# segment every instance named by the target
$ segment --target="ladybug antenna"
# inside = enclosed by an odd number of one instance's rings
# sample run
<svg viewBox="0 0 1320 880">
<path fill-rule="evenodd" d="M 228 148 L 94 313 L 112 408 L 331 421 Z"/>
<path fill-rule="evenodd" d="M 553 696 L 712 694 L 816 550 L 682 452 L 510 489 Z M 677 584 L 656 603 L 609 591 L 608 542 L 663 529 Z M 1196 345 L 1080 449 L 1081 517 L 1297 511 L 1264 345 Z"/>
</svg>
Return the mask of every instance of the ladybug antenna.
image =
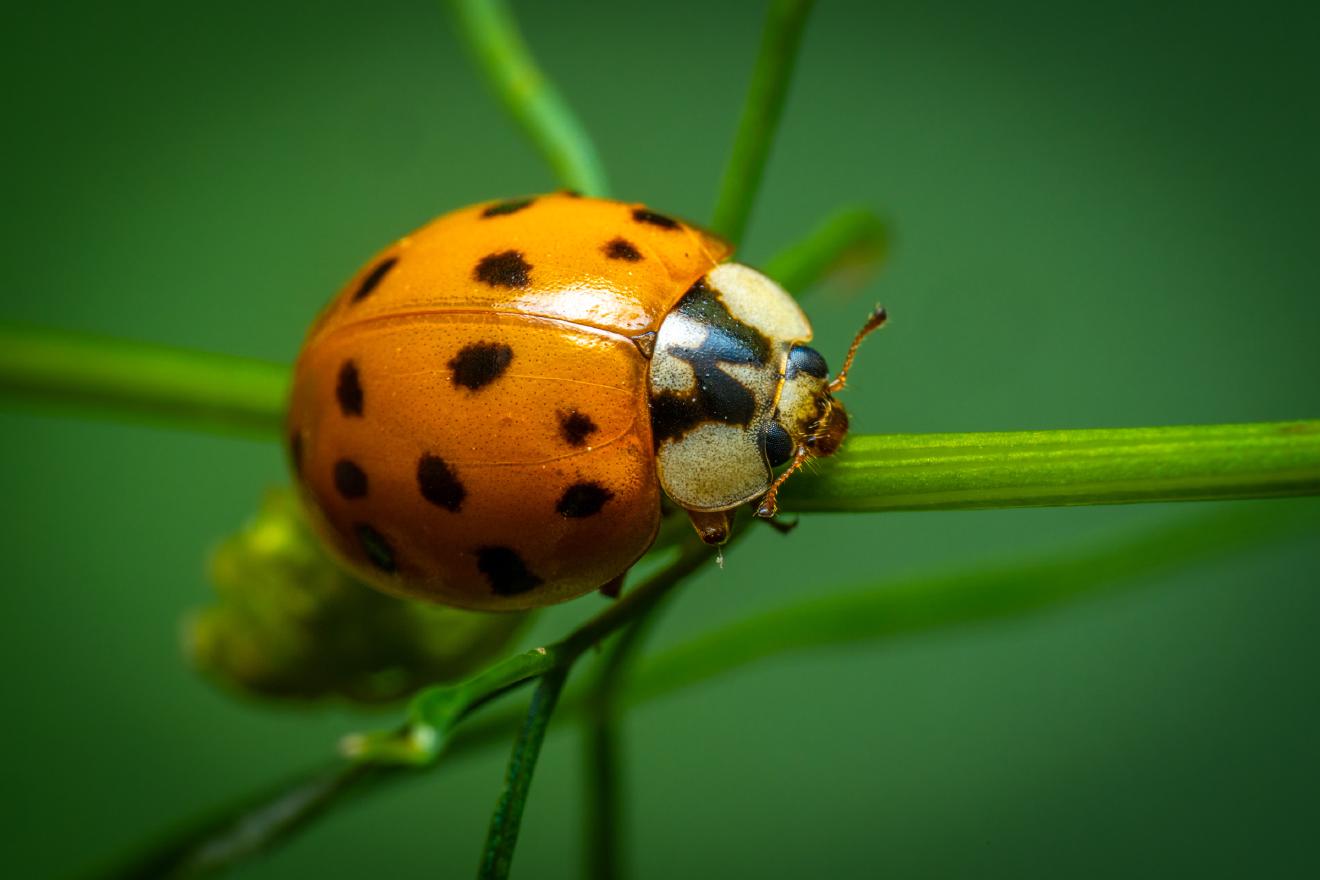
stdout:
<svg viewBox="0 0 1320 880">
<path fill-rule="evenodd" d="M 883 306 L 877 306 L 854 338 L 849 348 L 842 366 L 838 374 L 829 384 L 828 388 L 831 393 L 836 393 L 844 388 L 848 372 L 862 342 L 870 333 L 883 327 L 887 321 L 887 313 Z"/>
</svg>

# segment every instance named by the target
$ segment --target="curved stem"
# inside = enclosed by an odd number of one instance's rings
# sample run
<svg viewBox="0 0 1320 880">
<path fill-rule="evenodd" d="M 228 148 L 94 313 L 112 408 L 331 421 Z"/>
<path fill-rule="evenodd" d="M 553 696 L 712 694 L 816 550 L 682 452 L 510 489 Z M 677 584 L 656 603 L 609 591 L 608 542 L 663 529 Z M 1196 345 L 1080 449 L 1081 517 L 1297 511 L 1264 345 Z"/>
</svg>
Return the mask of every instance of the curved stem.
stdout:
<svg viewBox="0 0 1320 880">
<path fill-rule="evenodd" d="M 253 436 L 279 436 L 289 380 L 288 367 L 265 361 L 71 332 L 0 323 L 0 395 L 30 406 L 80 411 Z"/>
<path fill-rule="evenodd" d="M 604 167 L 594 144 L 579 120 L 557 89 L 536 64 L 504 0 L 449 0 L 459 32 L 493 91 L 543 156 L 565 187 L 593 196 L 609 195 Z"/>
<path fill-rule="evenodd" d="M 802 239 L 784 249 L 763 266 L 764 272 L 793 294 L 800 295 L 843 265 L 853 264 L 866 267 L 876 267 L 884 261 L 889 247 L 889 229 L 874 212 L 866 208 L 854 207 L 841 209 L 831 214 Z"/>
<path fill-rule="evenodd" d="M 734 145 L 722 178 L 712 221 L 712 228 L 737 246 L 742 239 L 778 125 L 806 19 L 814 0 L 772 0 L 763 30 L 761 45 L 742 113 Z"/>
<path fill-rule="evenodd" d="M 950 434 L 863 436 L 849 438 L 837 457 L 820 462 L 819 473 L 809 479 L 797 478 L 786 483 L 782 497 L 785 510 L 826 511 L 938 510 L 1253 498 L 1320 494 L 1320 420 L 1230 425 Z"/>
</svg>

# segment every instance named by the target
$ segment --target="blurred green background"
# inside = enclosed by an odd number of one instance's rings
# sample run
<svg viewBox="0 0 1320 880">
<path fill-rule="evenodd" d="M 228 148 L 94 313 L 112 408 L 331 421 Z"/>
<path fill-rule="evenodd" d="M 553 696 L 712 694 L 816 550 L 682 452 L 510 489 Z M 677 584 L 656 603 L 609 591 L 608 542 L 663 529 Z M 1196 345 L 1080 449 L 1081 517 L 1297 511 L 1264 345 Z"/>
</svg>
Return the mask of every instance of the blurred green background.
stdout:
<svg viewBox="0 0 1320 880">
<path fill-rule="evenodd" d="M 743 259 L 761 262 L 843 200 L 875 205 L 898 230 L 891 266 L 864 292 L 825 288 L 808 301 L 821 349 L 833 360 L 874 300 L 888 305 L 893 325 L 863 352 L 847 396 L 857 430 L 868 432 L 1051 428 L 1265 420 L 1320 416 L 1320 320 L 1315 241 L 1320 200 L 1320 62 L 1310 4 L 1121 3 L 821 3 L 806 35 L 798 72 Z M 636 876 L 1298 876 L 1317 872 L 1319 541 L 1306 535 L 1153 581 L 1149 588 L 1020 620 L 869 647 L 781 658 L 643 707 L 627 721 L 631 857 Z M 380 244 L 457 205 L 554 187 L 548 173 L 475 78 L 438 2 L 26 4 L 7 13 L 3 318 L 291 361 L 310 315 Z M 328 756 L 337 736 L 396 716 L 265 707 L 220 694 L 180 661 L 180 617 L 210 599 L 202 559 L 284 474 L 278 445 L 6 411 L 0 414 L 0 492 L 7 507 L 0 551 L 10 568 L 3 596 L 3 842 L 8 877 L 61 875 L 90 865 L 169 823 Z M 698 220 L 707 217 L 759 37 L 761 3 L 638 4 L 516 3 L 531 46 L 597 135 L 618 195 Z M 764 530 L 686 588 L 655 637 L 661 647 L 762 608 L 911 573 L 961 569 L 1095 541 L 1192 514 L 1197 505 L 808 518 L 788 540 Z M 473 871 L 507 756 L 502 747 L 352 805 L 241 874 L 248 877 L 465 876 Z M 567 725 L 552 734 L 535 782 L 514 871 L 526 878 L 580 874 L 579 737 Z M 603 604 L 593 596 L 546 613 L 526 641 L 549 639 Z"/>
</svg>

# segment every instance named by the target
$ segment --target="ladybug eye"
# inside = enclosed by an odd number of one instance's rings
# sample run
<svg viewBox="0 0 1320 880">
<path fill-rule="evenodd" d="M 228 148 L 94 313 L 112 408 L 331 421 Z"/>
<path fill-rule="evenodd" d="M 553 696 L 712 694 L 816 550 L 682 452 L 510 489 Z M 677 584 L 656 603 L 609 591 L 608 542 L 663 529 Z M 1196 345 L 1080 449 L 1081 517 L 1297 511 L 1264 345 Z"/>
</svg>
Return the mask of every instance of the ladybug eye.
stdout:
<svg viewBox="0 0 1320 880">
<path fill-rule="evenodd" d="M 814 377 L 823 379 L 828 376 L 828 368 L 824 358 L 815 350 L 807 346 L 795 345 L 789 352 L 787 375 L 790 379 L 798 372 L 805 373 Z"/>
<path fill-rule="evenodd" d="M 792 457 L 794 448 L 793 442 L 787 431 L 778 422 L 772 421 L 762 430 L 761 439 L 761 445 L 771 466 L 776 467 L 785 463 Z"/>
</svg>

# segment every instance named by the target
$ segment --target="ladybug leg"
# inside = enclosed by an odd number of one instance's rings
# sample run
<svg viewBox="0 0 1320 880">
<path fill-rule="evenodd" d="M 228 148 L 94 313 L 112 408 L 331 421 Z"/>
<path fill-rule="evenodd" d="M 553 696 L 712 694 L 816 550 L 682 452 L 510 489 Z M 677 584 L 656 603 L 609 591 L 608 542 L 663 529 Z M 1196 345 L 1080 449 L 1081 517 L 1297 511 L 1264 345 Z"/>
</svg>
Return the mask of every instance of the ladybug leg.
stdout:
<svg viewBox="0 0 1320 880">
<path fill-rule="evenodd" d="M 598 589 L 602 596 L 611 599 L 618 599 L 620 595 L 626 577 L 627 571 L 625 571 L 609 581 Z"/>
<path fill-rule="evenodd" d="M 758 505 L 755 514 L 758 518 L 771 519 L 778 513 L 776 497 L 778 491 L 782 485 L 795 471 L 799 469 L 811 453 L 806 446 L 799 446 L 790 465 L 771 485 Z"/>
<path fill-rule="evenodd" d="M 722 545 L 727 541 L 730 534 L 732 517 L 732 511 L 701 511 L 688 509 L 687 513 L 699 537 L 708 545 Z"/>
</svg>

